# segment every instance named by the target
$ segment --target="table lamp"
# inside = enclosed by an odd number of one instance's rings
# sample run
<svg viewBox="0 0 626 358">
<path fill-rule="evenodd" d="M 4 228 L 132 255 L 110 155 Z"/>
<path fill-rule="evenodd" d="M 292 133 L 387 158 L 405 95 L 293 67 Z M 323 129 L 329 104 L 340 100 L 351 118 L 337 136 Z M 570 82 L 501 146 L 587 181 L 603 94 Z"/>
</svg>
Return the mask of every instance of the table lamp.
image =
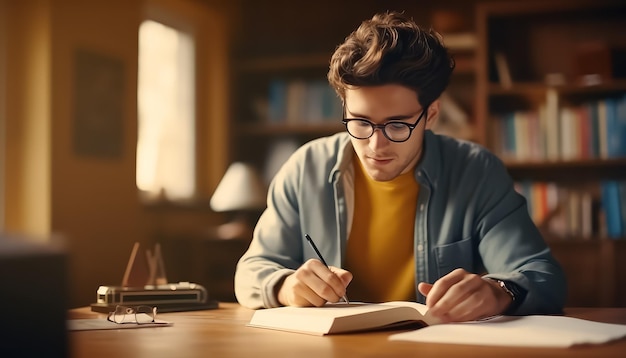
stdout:
<svg viewBox="0 0 626 358">
<path fill-rule="evenodd" d="M 229 167 L 217 187 L 210 201 L 210 207 L 217 212 L 229 212 L 234 214 L 234 219 L 227 223 L 219 226 L 217 230 L 218 237 L 226 239 L 241 238 L 252 234 L 252 224 L 250 220 L 251 213 L 264 209 L 266 205 L 266 188 L 255 168 L 249 164 L 240 162 L 234 162 Z"/>
</svg>

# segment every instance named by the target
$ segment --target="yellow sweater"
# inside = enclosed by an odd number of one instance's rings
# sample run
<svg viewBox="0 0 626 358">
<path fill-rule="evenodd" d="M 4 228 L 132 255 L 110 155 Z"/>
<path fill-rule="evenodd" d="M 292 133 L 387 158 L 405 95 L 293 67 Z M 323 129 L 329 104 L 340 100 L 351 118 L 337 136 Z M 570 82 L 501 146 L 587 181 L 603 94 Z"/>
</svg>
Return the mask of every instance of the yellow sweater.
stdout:
<svg viewBox="0 0 626 358">
<path fill-rule="evenodd" d="M 353 222 L 347 246 L 346 268 L 352 272 L 354 277 L 348 288 L 348 296 L 351 300 L 367 302 L 381 302 L 397 300 L 415 300 L 414 245 L 414 224 L 419 186 L 414 178 L 412 170 L 388 182 L 378 182 L 373 180 L 365 173 L 359 160 L 355 158 L 354 162 L 355 176 L 355 208 Z"/>
</svg>

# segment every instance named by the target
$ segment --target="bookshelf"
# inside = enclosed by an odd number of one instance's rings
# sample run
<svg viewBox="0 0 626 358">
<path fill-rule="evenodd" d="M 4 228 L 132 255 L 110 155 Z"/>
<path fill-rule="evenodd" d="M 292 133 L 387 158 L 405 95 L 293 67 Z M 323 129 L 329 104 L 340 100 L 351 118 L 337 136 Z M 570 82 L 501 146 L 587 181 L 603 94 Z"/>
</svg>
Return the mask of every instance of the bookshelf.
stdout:
<svg viewBox="0 0 626 358">
<path fill-rule="evenodd" d="M 236 62 L 233 77 L 237 102 L 233 134 L 235 146 L 231 149 L 234 159 L 252 163 L 260 170 L 265 170 L 272 147 L 278 142 L 284 141 L 299 145 L 315 138 L 333 134 L 345 130 L 341 122 L 341 102 L 326 82 L 326 74 L 331 53 L 319 52 L 250 57 Z M 456 106 L 456 112 L 450 111 L 451 116 L 460 112 L 466 117 L 462 119 L 463 128 L 458 126 L 458 120 L 443 125 L 435 130 L 466 139 L 473 139 L 474 86 L 476 62 L 474 58 L 475 34 L 470 32 L 445 35 L 444 40 L 454 41 L 452 49 L 456 62 L 453 78 L 446 100 L 458 102 L 451 104 Z"/>
<path fill-rule="evenodd" d="M 232 119 L 229 123 L 230 145 L 227 155 L 229 161 L 244 161 L 256 167 L 268 183 L 278 167 L 296 147 L 310 140 L 345 130 L 341 122 L 341 113 L 336 112 L 334 117 L 313 117 L 307 118 L 284 116 L 269 117 L 269 93 L 271 84 L 280 81 L 287 85 L 293 81 L 314 82 L 325 81 L 331 55 L 336 46 L 363 20 L 371 17 L 374 13 L 387 10 L 403 10 L 420 24 L 427 26 L 434 22 L 433 15 L 438 9 L 454 7 L 454 12 L 462 17 L 446 24 L 439 21 L 435 28 L 444 33 L 444 41 L 452 47 L 456 62 L 456 66 L 449 89 L 449 94 L 466 116 L 471 127 L 475 103 L 475 62 L 476 37 L 473 28 L 473 2 L 446 0 L 434 4 L 407 0 L 397 1 L 392 4 L 376 1 L 337 1 L 322 0 L 314 2 L 245 1 L 237 13 L 231 46 L 231 60 L 230 86 Z M 460 135 L 469 136 L 472 131 L 461 128 Z"/>
<path fill-rule="evenodd" d="M 278 156 L 281 162 L 296 148 L 305 142 L 315 138 L 332 134 L 344 130 L 340 121 L 341 113 L 340 102 L 325 80 L 326 73 L 331 54 L 320 52 L 251 57 L 237 62 L 235 66 L 235 81 L 240 107 L 235 109 L 236 116 L 235 127 L 236 148 L 233 149 L 235 160 L 242 160 L 253 164 L 261 171 L 266 173 L 264 177 L 268 183 L 276 167 L 267 173 L 270 160 L 269 156 Z M 288 143 L 279 149 L 280 153 L 276 153 L 274 148 L 281 142 Z"/>
<path fill-rule="evenodd" d="M 475 53 L 478 41 L 474 29 L 474 3 L 479 0 L 465 1 L 445 0 L 435 3 L 422 3 L 409 0 L 400 0 L 390 4 L 377 1 L 341 1 L 322 0 L 317 2 L 289 3 L 272 1 L 264 2 L 244 1 L 237 13 L 231 46 L 231 111 L 233 118 L 230 124 L 230 136 L 233 140 L 228 154 L 230 162 L 237 160 L 249 162 L 264 172 L 277 143 L 286 142 L 285 151 L 297 144 L 345 130 L 341 122 L 341 108 L 335 107 L 321 112 L 327 115 L 319 115 L 319 109 L 300 116 L 278 115 L 272 109 L 272 90 L 285 93 L 283 106 L 288 107 L 290 89 L 297 94 L 303 85 L 327 83 L 326 78 L 330 58 L 337 45 L 364 20 L 370 18 L 374 13 L 392 10 L 403 11 L 421 25 L 434 28 L 444 36 L 444 41 L 451 49 L 456 61 L 456 67 L 447 94 L 456 107 L 448 106 L 451 110 L 447 113 L 450 125 L 438 127 L 439 132 L 445 131 L 459 137 L 471 138 L 473 134 L 475 99 Z M 321 102 L 306 95 L 304 90 L 304 106 Z M 286 109 L 285 113 L 299 111 Z"/>
<path fill-rule="evenodd" d="M 520 182 L 552 182 L 567 192 L 586 193 L 580 202 L 592 202 L 583 212 L 592 212 L 591 235 L 544 233 L 551 247 L 570 277 L 571 291 L 569 305 L 626 305 L 626 295 L 620 287 L 625 287 L 626 239 L 609 239 L 600 223 L 601 182 L 609 179 L 626 181 L 626 156 L 597 151 L 582 155 L 574 150 L 576 140 L 565 146 L 560 143 L 559 113 L 565 108 L 589 107 L 610 98 L 621 98 L 626 92 L 626 70 L 622 49 L 626 48 L 626 4 L 622 1 L 594 0 L 504 1 L 441 2 L 450 6 L 462 4 L 464 13 L 472 18 L 459 33 L 444 33 L 444 42 L 462 40 L 460 45 L 451 46 L 457 65 L 449 89 L 469 116 L 473 131 L 471 138 L 487 147 L 503 158 L 513 178 Z M 268 117 L 268 89 L 271 82 L 279 78 L 288 83 L 293 80 L 308 81 L 324 80 L 332 50 L 359 22 L 378 9 L 359 7 L 361 14 L 346 10 L 328 14 L 314 7 L 302 18 L 284 17 L 290 23 L 277 26 L 258 13 L 262 8 L 245 8 L 243 36 L 236 47 L 232 76 L 233 110 L 231 160 L 247 161 L 264 171 L 276 143 L 287 141 L 286 152 L 309 140 L 343 130 L 338 118 L 277 118 L 271 122 Z M 551 125 L 550 138 L 544 133 L 541 141 L 542 151 L 527 149 L 533 144 L 526 144 L 526 155 L 520 158 L 515 152 L 506 155 L 502 152 L 501 117 L 513 113 L 539 112 L 552 113 L 544 118 L 544 125 Z M 413 2 L 406 2 L 406 9 L 419 23 L 428 24 L 427 15 L 437 9 L 427 9 Z M 533 137 L 532 132 L 547 132 L 522 120 L 517 121 L 525 128 L 520 143 Z M 305 32 L 308 23 L 315 23 L 316 28 L 332 29 L 314 36 Z M 595 291 L 603 293 L 596 300 L 588 298 Z M 502 81 L 503 71 L 510 77 L 510 81 Z M 501 54 L 497 66 L 494 53 Z M 306 16 L 316 19 L 304 21 Z M 569 149 L 562 155 L 562 147 Z M 282 31 L 285 27 L 294 31 Z"/>
<path fill-rule="evenodd" d="M 626 251 L 626 180 L 626 73 L 622 67 L 626 60 L 626 4 L 622 1 L 598 0 L 553 0 L 555 1 L 495 2 L 476 4 L 476 23 L 478 40 L 476 78 L 477 97 L 476 102 L 476 139 L 502 158 L 522 194 L 527 198 L 530 213 L 546 237 L 554 254 L 563 266 L 570 280 L 569 305 L 626 306 L 626 299 L 622 287 L 626 282 L 622 272 Z"/>
</svg>

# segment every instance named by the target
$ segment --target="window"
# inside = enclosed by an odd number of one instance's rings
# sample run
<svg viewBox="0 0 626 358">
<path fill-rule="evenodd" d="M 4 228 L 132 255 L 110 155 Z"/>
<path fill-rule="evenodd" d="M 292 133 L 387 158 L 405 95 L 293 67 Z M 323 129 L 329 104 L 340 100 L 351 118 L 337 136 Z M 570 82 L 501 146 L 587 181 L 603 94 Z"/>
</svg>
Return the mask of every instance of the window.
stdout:
<svg viewBox="0 0 626 358">
<path fill-rule="evenodd" d="M 183 200 L 192 198 L 196 194 L 195 141 L 195 80 L 194 41 L 190 35 L 155 21 L 147 20 L 142 23 L 139 30 L 138 97 L 138 133 L 136 175 L 137 186 L 144 198 L 151 199 Z"/>
</svg>

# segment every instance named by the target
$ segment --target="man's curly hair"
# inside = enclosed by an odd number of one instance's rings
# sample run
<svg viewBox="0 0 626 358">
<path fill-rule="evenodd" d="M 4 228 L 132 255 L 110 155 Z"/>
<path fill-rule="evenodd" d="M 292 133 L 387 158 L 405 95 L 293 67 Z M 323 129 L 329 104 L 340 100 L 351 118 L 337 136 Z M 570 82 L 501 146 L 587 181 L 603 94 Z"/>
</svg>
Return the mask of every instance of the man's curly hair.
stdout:
<svg viewBox="0 0 626 358">
<path fill-rule="evenodd" d="M 377 13 L 371 19 L 366 20 L 339 45 L 331 58 L 329 71 L 327 76 L 330 84 L 344 101 L 347 87 L 361 87 L 393 84 L 402 85 L 415 91 L 421 104 L 424 108 L 438 98 L 448 85 L 450 76 L 455 65 L 454 61 L 443 44 L 441 36 L 433 30 L 424 30 L 403 14 L 398 12 Z"/>
</svg>

